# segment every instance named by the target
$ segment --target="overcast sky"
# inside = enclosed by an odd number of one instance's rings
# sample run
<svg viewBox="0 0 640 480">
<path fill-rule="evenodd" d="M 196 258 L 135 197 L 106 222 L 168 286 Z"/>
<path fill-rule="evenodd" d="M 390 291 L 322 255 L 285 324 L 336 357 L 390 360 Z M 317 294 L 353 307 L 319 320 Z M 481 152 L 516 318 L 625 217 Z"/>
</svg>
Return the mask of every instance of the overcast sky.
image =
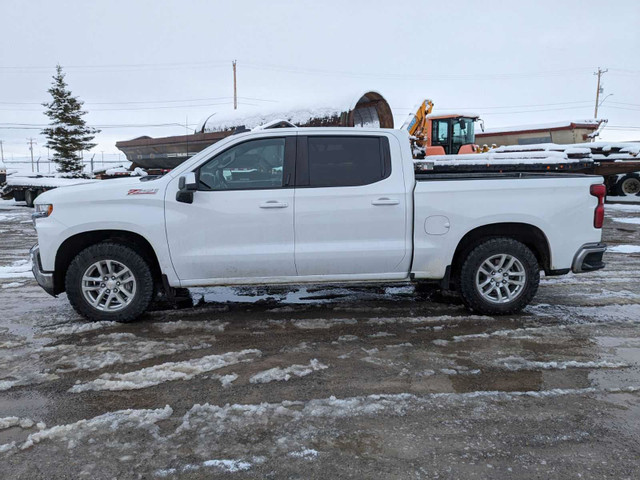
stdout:
<svg viewBox="0 0 640 480">
<path fill-rule="evenodd" d="M 186 119 L 193 128 L 207 114 L 232 108 L 232 60 L 237 58 L 239 109 L 277 108 L 278 103 L 322 104 L 323 98 L 375 89 L 388 99 L 399 123 L 422 98 L 433 98 L 437 110 L 471 110 L 483 116 L 487 128 L 593 118 L 597 66 L 610 69 L 603 77 L 605 101 L 598 116 L 610 120 L 602 138 L 609 140 L 640 140 L 640 0 L 594 1 L 588 0 L 518 1 L 302 1 L 86 1 L 0 0 L 0 86 L 0 134 L 6 158 L 28 155 L 27 137 L 36 138 L 35 154 L 47 155 L 38 127 L 48 122 L 39 103 L 49 100 L 47 92 L 56 63 L 63 65 L 71 91 L 85 102 L 89 124 L 102 127 L 95 152 L 117 152 L 114 142 L 143 135 L 162 136 L 184 133 Z"/>
</svg>

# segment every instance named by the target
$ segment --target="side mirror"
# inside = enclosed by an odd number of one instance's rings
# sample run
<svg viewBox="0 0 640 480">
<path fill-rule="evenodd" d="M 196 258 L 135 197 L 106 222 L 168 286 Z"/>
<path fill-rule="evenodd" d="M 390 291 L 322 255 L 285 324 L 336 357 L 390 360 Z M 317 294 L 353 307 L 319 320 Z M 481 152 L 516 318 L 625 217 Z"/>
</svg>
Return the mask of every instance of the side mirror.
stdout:
<svg viewBox="0 0 640 480">
<path fill-rule="evenodd" d="M 193 203 L 194 193 L 197 189 L 197 185 L 196 174 L 193 172 L 189 172 L 179 178 L 178 185 L 179 190 L 176 194 L 176 201 L 189 204 Z"/>
<path fill-rule="evenodd" d="M 193 191 L 197 190 L 197 183 L 196 176 L 194 172 L 189 172 L 179 178 L 179 189 L 187 191 Z"/>
</svg>

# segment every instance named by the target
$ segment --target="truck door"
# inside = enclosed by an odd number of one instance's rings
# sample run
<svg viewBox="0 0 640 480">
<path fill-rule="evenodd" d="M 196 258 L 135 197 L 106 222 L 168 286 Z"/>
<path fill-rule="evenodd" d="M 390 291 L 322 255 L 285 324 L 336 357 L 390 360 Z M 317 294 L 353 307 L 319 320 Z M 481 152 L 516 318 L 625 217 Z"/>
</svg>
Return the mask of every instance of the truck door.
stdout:
<svg viewBox="0 0 640 480">
<path fill-rule="evenodd" d="M 295 213 L 295 260 L 298 273 L 301 277 L 320 275 L 347 279 L 386 278 L 393 278 L 407 274 L 409 262 L 403 262 L 407 257 L 407 224 L 405 186 L 402 168 L 392 169 L 391 148 L 401 159 L 397 140 L 386 136 L 376 135 L 332 135 L 299 136 L 296 170 Z"/>
<path fill-rule="evenodd" d="M 243 283 L 243 278 L 249 283 L 260 277 L 294 277 L 296 273 L 294 261 L 294 194 L 292 177 L 295 160 L 295 136 L 276 136 L 272 135 L 234 145 L 203 163 L 196 171 L 198 186 L 191 204 L 176 202 L 177 178 L 172 182 L 167 190 L 165 215 L 168 241 L 172 261 L 177 274 L 184 286 L 204 284 Z"/>
</svg>

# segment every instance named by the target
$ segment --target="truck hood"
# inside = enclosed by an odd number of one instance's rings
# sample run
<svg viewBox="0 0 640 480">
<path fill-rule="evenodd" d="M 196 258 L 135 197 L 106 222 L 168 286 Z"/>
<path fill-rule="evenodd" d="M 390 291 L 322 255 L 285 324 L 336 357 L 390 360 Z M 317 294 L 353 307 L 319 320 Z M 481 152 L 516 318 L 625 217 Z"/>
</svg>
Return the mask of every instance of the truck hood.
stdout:
<svg viewBox="0 0 640 480">
<path fill-rule="evenodd" d="M 37 197 L 35 204 L 77 203 L 93 201 L 121 201 L 134 196 L 155 197 L 162 197 L 167 179 L 166 177 L 159 177 L 147 180 L 148 177 L 126 177 L 128 178 L 101 180 L 61 187 L 45 192 Z"/>
</svg>

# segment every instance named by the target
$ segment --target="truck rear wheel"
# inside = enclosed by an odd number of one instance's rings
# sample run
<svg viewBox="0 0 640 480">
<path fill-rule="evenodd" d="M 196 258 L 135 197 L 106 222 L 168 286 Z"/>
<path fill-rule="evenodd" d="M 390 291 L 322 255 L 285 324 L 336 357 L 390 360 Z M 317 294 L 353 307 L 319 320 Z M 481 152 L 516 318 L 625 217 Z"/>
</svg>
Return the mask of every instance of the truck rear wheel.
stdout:
<svg viewBox="0 0 640 480">
<path fill-rule="evenodd" d="M 463 301 L 470 310 L 483 314 L 498 315 L 516 313 L 526 306 L 532 299 L 537 291 L 540 277 L 538 261 L 529 248 L 520 242 L 510 238 L 494 238 L 484 242 L 470 252 L 463 264 L 460 276 L 460 290 Z"/>
<path fill-rule="evenodd" d="M 146 311 L 153 297 L 153 278 L 148 263 L 133 249 L 117 243 L 101 243 L 89 247 L 79 253 L 72 261 L 67 271 L 65 281 L 67 295 L 72 306 L 80 314 L 92 321 L 109 321 L 126 322 L 133 321 Z"/>
<path fill-rule="evenodd" d="M 627 174 L 619 180 L 616 184 L 616 193 L 621 196 L 631 196 L 640 194 L 640 177 L 636 174 Z"/>
</svg>

